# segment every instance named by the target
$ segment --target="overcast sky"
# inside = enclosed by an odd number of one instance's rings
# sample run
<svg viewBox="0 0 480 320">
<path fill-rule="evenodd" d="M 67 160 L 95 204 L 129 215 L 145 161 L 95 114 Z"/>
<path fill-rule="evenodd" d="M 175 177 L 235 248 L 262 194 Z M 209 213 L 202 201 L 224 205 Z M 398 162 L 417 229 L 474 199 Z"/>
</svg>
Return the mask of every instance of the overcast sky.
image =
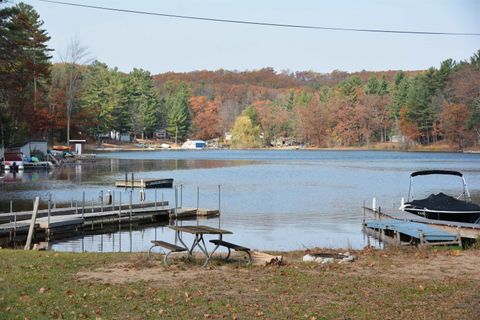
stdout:
<svg viewBox="0 0 480 320">
<path fill-rule="evenodd" d="M 278 71 L 287 70 L 291 71 L 310 70 L 317 72 L 375 70 L 414 70 L 437 66 L 445 59 L 465 60 L 480 48 L 480 36 L 457 36 L 386 34 L 297 29 L 220 23 L 112 12 L 47 3 L 36 0 L 27 0 L 39 13 L 51 38 L 50 47 L 55 50 L 54 60 L 58 62 L 58 52 L 64 51 L 71 39 L 77 36 L 83 45 L 88 47 L 93 57 L 125 72 L 131 71 L 134 67 L 146 69 L 155 74 L 170 71 L 181 72 L 224 69 L 241 71 L 271 67 Z M 62 0 L 68 2 L 152 12 L 226 19 L 257 21 L 273 23 L 353 28 L 390 29 L 400 30 L 480 33 L 480 1 L 470 0 L 262 0 L 116 0 Z"/>
</svg>

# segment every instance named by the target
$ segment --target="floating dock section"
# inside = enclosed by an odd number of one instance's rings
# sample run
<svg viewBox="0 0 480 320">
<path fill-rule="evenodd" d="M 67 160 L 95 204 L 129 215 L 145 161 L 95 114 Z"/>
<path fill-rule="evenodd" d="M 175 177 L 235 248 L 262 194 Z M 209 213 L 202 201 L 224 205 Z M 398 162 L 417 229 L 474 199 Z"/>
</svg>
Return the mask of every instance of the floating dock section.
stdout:
<svg viewBox="0 0 480 320">
<path fill-rule="evenodd" d="M 164 179 L 148 179 L 126 180 L 118 180 L 115 182 L 115 186 L 117 187 L 134 188 L 141 188 L 145 189 L 150 188 L 172 188 L 173 184 L 173 179 L 171 178 L 166 178 Z"/>
<path fill-rule="evenodd" d="M 173 219 L 181 219 L 197 217 L 203 217 L 205 218 L 216 217 L 220 215 L 220 211 L 216 209 L 196 208 L 177 208 L 176 210 L 172 210 L 170 214 L 170 218 Z"/>
<path fill-rule="evenodd" d="M 459 233 L 455 234 L 438 229 L 427 224 L 408 221 L 402 221 L 390 219 L 388 220 L 377 220 L 364 222 L 364 229 L 367 234 L 371 235 L 380 240 L 390 244 L 399 245 L 418 245 L 422 246 L 443 245 L 457 245 L 462 246 L 461 238 Z"/>
<path fill-rule="evenodd" d="M 402 221 L 406 221 L 418 223 L 425 225 L 454 234 L 459 234 L 462 238 L 474 240 L 478 239 L 480 236 L 480 224 L 467 223 L 452 221 L 429 219 L 404 211 L 392 209 L 386 210 L 382 208 L 375 209 L 363 206 L 364 214 L 364 221 L 367 214 L 373 217 L 377 220 L 392 219 Z"/>
</svg>

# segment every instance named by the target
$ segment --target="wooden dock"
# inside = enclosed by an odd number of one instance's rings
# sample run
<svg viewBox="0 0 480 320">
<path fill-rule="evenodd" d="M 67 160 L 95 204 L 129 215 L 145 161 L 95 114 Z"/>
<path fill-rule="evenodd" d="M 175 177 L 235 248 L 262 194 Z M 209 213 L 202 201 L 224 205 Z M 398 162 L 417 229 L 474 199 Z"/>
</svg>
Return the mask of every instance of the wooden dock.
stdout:
<svg viewBox="0 0 480 320">
<path fill-rule="evenodd" d="M 83 213 L 81 208 L 59 208 L 50 210 L 50 216 L 48 216 L 48 210 L 39 210 L 37 214 L 37 218 L 34 224 L 36 239 L 47 240 L 66 238 L 88 231 L 101 233 L 110 228 L 121 225 L 126 225 L 152 223 L 168 223 L 169 220 L 176 219 L 183 219 L 201 217 L 215 217 L 220 215 L 220 211 L 215 209 L 195 208 L 174 208 L 166 206 L 167 202 L 159 203 L 150 202 L 148 203 L 136 203 L 131 205 L 97 207 L 87 207 Z M 1 218 L 10 222 L 0 224 L 0 245 L 7 245 L 13 242 L 23 241 L 30 226 L 32 211 L 24 212 L 5 213 L 1 214 Z"/>
<path fill-rule="evenodd" d="M 220 211 L 216 209 L 196 208 L 177 208 L 177 210 L 173 210 L 170 214 L 170 218 L 173 219 L 175 218 L 180 219 L 196 217 L 216 217 L 220 215 Z"/>
<path fill-rule="evenodd" d="M 116 180 L 115 185 L 116 187 L 135 188 L 145 188 L 143 189 L 152 188 L 172 188 L 173 184 L 173 179 L 171 178 L 166 178 L 162 179 L 145 179 L 123 180 Z"/>
<path fill-rule="evenodd" d="M 86 204 L 85 208 L 81 205 L 78 207 L 55 208 L 50 210 L 50 216 L 58 216 L 80 214 L 84 211 L 84 213 L 96 213 L 122 210 L 124 211 L 129 209 L 130 205 L 128 204 L 116 205 L 103 205 L 105 206 L 97 205 L 93 206 Z M 6 223 L 14 221 L 14 220 L 19 221 L 30 219 L 33 211 L 17 211 L 19 212 L 5 213 L 0 213 L 0 223 Z M 168 201 L 159 201 L 155 202 L 148 202 L 132 203 L 132 209 L 137 209 L 146 208 L 149 210 L 155 210 L 159 208 L 163 209 L 169 205 Z M 43 209 L 38 211 L 37 218 L 48 217 L 48 209 Z"/>
<path fill-rule="evenodd" d="M 363 228 L 367 233 L 384 242 L 396 245 L 418 245 L 422 246 L 445 245 L 457 245 L 461 246 L 462 242 L 459 233 L 455 234 L 438 229 L 430 225 L 416 222 L 389 219 L 385 220 L 376 220 L 364 222 Z"/>
<path fill-rule="evenodd" d="M 477 240 L 480 235 L 480 224 L 465 223 L 452 221 L 439 220 L 429 219 L 404 211 L 392 209 L 384 210 L 386 209 L 374 210 L 368 207 L 363 207 L 364 213 L 364 218 L 367 213 L 379 220 L 388 219 L 394 219 L 400 221 L 406 221 L 419 223 L 430 226 L 443 231 L 455 234 L 459 233 L 462 238 Z"/>
</svg>

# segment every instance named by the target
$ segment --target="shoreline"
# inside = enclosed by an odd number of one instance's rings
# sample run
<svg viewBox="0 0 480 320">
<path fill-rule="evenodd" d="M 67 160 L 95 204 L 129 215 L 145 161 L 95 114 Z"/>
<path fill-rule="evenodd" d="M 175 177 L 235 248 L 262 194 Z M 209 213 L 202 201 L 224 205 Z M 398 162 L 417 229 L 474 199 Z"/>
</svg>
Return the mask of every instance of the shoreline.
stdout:
<svg viewBox="0 0 480 320">
<path fill-rule="evenodd" d="M 252 148 L 208 148 L 195 151 L 212 150 L 227 150 L 254 151 L 258 150 L 263 151 L 366 151 L 417 152 L 455 153 L 468 153 L 475 154 L 480 153 L 480 148 L 477 148 L 461 150 L 446 146 L 431 146 L 407 148 L 402 148 L 394 145 L 387 147 L 380 147 L 376 146 L 364 147 L 297 147 L 293 146 L 289 147 L 274 147 Z M 179 146 L 170 148 L 148 147 L 138 147 L 133 144 L 125 144 L 113 145 L 109 144 L 108 146 L 102 147 L 97 147 L 94 145 L 85 145 L 85 152 L 100 152 L 137 151 L 193 151 L 193 149 L 183 149 Z"/>
</svg>

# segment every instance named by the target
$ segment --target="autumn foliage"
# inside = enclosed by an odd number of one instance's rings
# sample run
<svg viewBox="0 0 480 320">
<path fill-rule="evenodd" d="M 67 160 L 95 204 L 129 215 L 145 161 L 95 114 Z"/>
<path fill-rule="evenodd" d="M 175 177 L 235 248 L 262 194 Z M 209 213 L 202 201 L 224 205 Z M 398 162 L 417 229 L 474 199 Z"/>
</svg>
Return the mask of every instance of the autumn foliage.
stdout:
<svg viewBox="0 0 480 320">
<path fill-rule="evenodd" d="M 396 136 L 408 144 L 430 144 L 443 141 L 460 148 L 480 145 L 480 50 L 467 61 L 445 60 L 436 68 L 420 71 L 394 71 L 349 73 L 336 70 L 330 73 L 317 73 L 312 71 L 278 72 L 271 68 L 248 71 L 199 71 L 151 75 L 147 70 L 135 69 L 127 74 L 98 61 L 85 65 L 72 63 L 52 65 L 46 43 L 49 38 L 37 13 L 28 5 L 20 4 L 14 7 L 0 10 L 0 29 L 6 30 L 0 53 L 0 135 L 5 145 L 13 145 L 29 138 L 44 138 L 52 142 L 64 142 L 69 136 L 90 138 L 98 141 L 113 131 L 144 138 L 154 137 L 160 132 L 166 132 L 173 141 L 195 138 L 207 140 L 217 138 L 221 140 L 230 132 L 238 146 L 268 146 L 294 142 L 301 145 L 320 147 L 353 146 L 367 146 L 379 142 L 389 142 Z M 72 71 L 76 71 L 75 90 L 72 90 Z"/>
</svg>

